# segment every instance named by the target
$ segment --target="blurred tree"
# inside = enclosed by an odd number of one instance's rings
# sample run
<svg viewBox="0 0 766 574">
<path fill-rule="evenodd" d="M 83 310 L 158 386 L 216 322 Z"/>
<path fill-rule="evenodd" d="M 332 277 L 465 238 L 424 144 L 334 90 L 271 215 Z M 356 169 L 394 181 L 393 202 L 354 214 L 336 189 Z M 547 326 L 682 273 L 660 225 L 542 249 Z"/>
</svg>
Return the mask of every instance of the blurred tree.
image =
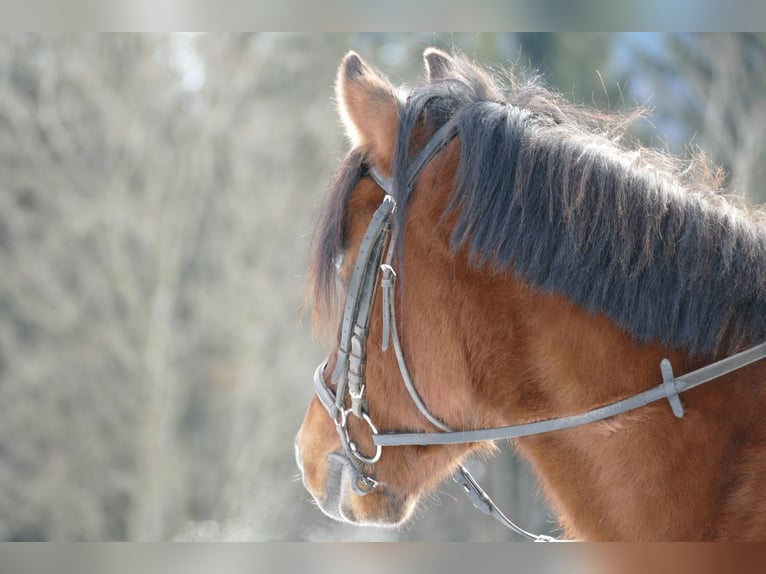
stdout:
<svg viewBox="0 0 766 574">
<path fill-rule="evenodd" d="M 518 40 L 520 54 L 519 62 L 543 73 L 548 84 L 563 93 L 572 101 L 596 106 L 603 109 L 608 108 L 616 109 L 622 105 L 619 90 L 620 83 L 624 81 L 624 71 L 614 69 L 611 64 L 612 45 L 615 38 L 614 34 L 591 33 L 587 34 L 577 33 L 558 34 L 550 33 L 519 33 Z"/>
<path fill-rule="evenodd" d="M 281 538 L 297 532 L 290 513 L 302 491 L 299 483 L 285 485 L 285 476 L 295 477 L 291 441 L 311 392 L 307 380 L 320 352 L 297 322 L 302 299 L 302 279 L 314 205 L 319 200 L 316 179 L 328 180 L 339 138 L 331 105 L 331 77 L 344 48 L 332 36 L 214 36 L 210 37 L 107 35 L 70 37 L 4 36 L 0 45 L 0 259 L 6 272 L 0 276 L 0 418 L 4 431 L 0 439 L 0 536 L 7 539 L 161 539 L 176 534 L 186 521 L 234 516 L 247 518 L 246 538 Z"/>
<path fill-rule="evenodd" d="M 0 121 L 3 126 L 0 137 L 2 225 L 5 238 L 0 249 L 4 273 L 0 279 L 0 338 L 4 358 L 0 394 L 3 457 L 0 508 L 2 535 L 7 539 L 86 538 L 123 538 L 130 534 L 129 511 L 135 499 L 136 469 L 142 465 L 132 435 L 140 430 L 142 392 L 152 392 L 150 385 L 140 384 L 156 375 L 151 343 L 158 342 L 150 307 L 154 279 L 146 225 L 132 225 L 156 207 L 142 182 L 151 181 L 151 190 L 161 190 L 163 182 L 144 177 L 170 148 L 144 136 L 139 122 L 159 120 L 146 98 L 135 97 L 149 81 L 157 98 L 167 95 L 173 82 L 152 76 L 151 55 L 157 39 L 124 37 L 107 42 L 92 37 L 44 39 L 33 36 L 4 36 L 0 48 Z"/>
<path fill-rule="evenodd" d="M 724 34 L 718 33 L 653 36 L 635 45 L 637 59 L 646 78 L 642 81 L 656 92 L 657 113 L 655 120 L 659 125 L 669 126 L 667 146 L 678 153 L 690 143 L 707 151 L 714 162 L 723 166 L 729 176 L 729 189 L 746 194 L 751 202 L 760 203 L 766 201 L 766 133 L 757 127 L 766 124 L 766 100 L 763 96 L 766 86 L 766 34 Z"/>
</svg>

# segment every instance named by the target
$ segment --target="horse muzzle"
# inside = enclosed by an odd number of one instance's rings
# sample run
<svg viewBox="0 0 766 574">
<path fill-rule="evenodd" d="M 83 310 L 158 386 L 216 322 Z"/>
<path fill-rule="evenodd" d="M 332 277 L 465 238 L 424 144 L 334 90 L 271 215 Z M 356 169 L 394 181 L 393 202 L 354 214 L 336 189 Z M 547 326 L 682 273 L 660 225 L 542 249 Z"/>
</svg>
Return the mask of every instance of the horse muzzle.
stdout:
<svg viewBox="0 0 766 574">
<path fill-rule="evenodd" d="M 296 463 L 301 473 L 304 485 L 325 515 L 337 521 L 359 525 L 394 527 L 401 525 L 410 515 L 414 505 L 392 494 L 382 485 L 364 494 L 359 494 L 355 485 L 359 478 L 355 466 L 349 462 L 345 455 L 339 452 L 333 452 L 327 455 L 321 465 L 321 469 L 311 464 L 306 464 L 302 457 L 299 445 L 295 443 Z"/>
</svg>

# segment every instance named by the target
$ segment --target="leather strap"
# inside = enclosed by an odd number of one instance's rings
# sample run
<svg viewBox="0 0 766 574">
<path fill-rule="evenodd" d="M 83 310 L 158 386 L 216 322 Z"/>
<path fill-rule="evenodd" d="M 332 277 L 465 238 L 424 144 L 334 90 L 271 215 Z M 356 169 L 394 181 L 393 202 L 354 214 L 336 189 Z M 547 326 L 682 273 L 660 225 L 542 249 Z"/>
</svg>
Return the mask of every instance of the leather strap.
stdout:
<svg viewBox="0 0 766 574">
<path fill-rule="evenodd" d="M 451 120 L 440 127 L 423 147 L 418 152 L 413 158 L 407 168 L 404 181 L 408 188 L 412 188 L 415 181 L 422 170 L 431 160 L 438 153 L 457 135 L 457 125 L 455 121 Z M 378 186 L 382 188 L 387 194 L 392 195 L 394 190 L 393 179 L 382 174 L 371 166 L 368 173 Z"/>
<path fill-rule="evenodd" d="M 350 355 L 353 349 L 352 339 L 355 335 L 360 342 L 366 339 L 366 330 L 369 324 L 369 316 L 376 283 L 377 271 L 382 255 L 383 245 L 390 230 L 390 218 L 396 203 L 388 195 L 375 212 L 362 241 L 350 282 L 341 327 L 341 333 L 336 363 L 331 379 L 336 385 L 335 400 L 336 408 L 329 414 L 337 416 L 337 411 L 343 408 L 345 391 L 348 383 Z"/>
<path fill-rule="evenodd" d="M 457 135 L 457 124 L 455 120 L 450 120 L 438 129 L 424 146 L 419 151 L 412 160 L 407 169 L 406 176 L 406 184 L 411 188 L 415 180 L 422 170 L 433 158 L 438 153 Z"/>
<path fill-rule="evenodd" d="M 383 446 L 454 444 L 516 438 L 566 429 L 602 420 L 634 410 L 661 399 L 669 399 L 672 407 L 677 395 L 697 387 L 766 357 L 766 343 L 762 343 L 749 349 L 669 381 L 625 399 L 579 414 L 523 424 L 475 430 L 428 433 L 424 432 L 408 433 L 383 432 L 374 437 L 375 444 Z"/>
<path fill-rule="evenodd" d="M 516 524 L 505 515 L 495 504 L 464 466 L 458 466 L 458 472 L 453 476 L 453 480 L 461 486 L 471 501 L 474 507 L 483 513 L 493 517 L 506 527 L 518 534 L 530 540 L 537 542 L 567 542 L 570 540 L 559 540 L 546 535 L 537 535 L 525 530 Z"/>
</svg>

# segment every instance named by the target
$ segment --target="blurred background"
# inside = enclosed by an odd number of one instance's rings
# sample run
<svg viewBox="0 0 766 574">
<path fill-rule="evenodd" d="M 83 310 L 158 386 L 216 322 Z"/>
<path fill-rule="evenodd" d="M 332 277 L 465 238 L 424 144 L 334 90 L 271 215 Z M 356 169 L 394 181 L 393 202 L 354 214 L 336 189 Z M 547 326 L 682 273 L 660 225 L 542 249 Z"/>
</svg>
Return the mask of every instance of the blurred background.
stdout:
<svg viewBox="0 0 766 574">
<path fill-rule="evenodd" d="M 314 340 L 303 298 L 307 255 L 317 209 L 330 176 L 347 149 L 332 102 L 335 69 L 346 50 L 353 49 L 399 84 L 422 76 L 422 50 L 428 46 L 455 49 L 486 65 L 539 68 L 549 84 L 575 101 L 613 110 L 650 106 L 655 114 L 634 126 L 637 139 L 680 155 L 698 147 L 726 170 L 728 189 L 757 204 L 766 200 L 766 36 L 755 34 L 671 35 L 647 34 L 258 34 L 246 35 L 2 35 L 0 43 L 0 540 L 511 540 L 513 535 L 475 510 L 452 484 L 445 483 L 401 531 L 342 526 L 323 516 L 302 486 L 294 463 L 292 442 L 312 393 L 311 374 L 326 352 L 326 342 Z M 524 463 L 505 446 L 493 461 L 473 461 L 472 468 L 497 503 L 526 529 L 550 533 L 556 525 Z"/>
</svg>

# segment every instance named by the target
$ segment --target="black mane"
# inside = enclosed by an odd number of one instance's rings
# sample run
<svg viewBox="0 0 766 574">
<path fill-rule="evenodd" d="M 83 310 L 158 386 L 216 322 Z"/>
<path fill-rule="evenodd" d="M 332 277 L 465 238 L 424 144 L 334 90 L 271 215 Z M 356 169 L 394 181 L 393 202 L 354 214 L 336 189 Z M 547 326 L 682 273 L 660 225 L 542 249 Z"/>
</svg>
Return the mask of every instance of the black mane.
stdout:
<svg viewBox="0 0 766 574">
<path fill-rule="evenodd" d="M 559 292 L 589 311 L 603 313 L 642 342 L 652 340 L 701 354 L 725 351 L 766 339 L 766 233 L 753 214 L 720 196 L 715 178 L 700 177 L 699 170 L 681 169 L 673 159 L 658 152 L 623 146 L 619 141 L 627 122 L 622 118 L 572 106 L 533 80 L 520 84 L 514 78 L 506 91 L 479 69 L 461 59 L 458 70 L 445 79 L 411 86 L 402 107 L 393 170 L 397 203 L 406 207 L 409 191 L 400 181 L 406 169 L 412 130 L 422 121 L 432 132 L 449 120 L 456 121 L 461 152 L 452 200 L 445 214 L 457 213 L 457 223 L 451 240 L 454 251 L 467 247 L 475 266 L 490 265 L 499 272 L 511 271 L 543 291 Z M 342 242 L 342 230 L 320 225 L 314 264 L 316 270 L 329 267 Z M 352 177 L 341 176 L 324 213 L 345 210 Z M 399 229 L 403 229 L 404 209 L 398 209 Z M 346 163 L 362 162 L 353 152 Z"/>
</svg>

